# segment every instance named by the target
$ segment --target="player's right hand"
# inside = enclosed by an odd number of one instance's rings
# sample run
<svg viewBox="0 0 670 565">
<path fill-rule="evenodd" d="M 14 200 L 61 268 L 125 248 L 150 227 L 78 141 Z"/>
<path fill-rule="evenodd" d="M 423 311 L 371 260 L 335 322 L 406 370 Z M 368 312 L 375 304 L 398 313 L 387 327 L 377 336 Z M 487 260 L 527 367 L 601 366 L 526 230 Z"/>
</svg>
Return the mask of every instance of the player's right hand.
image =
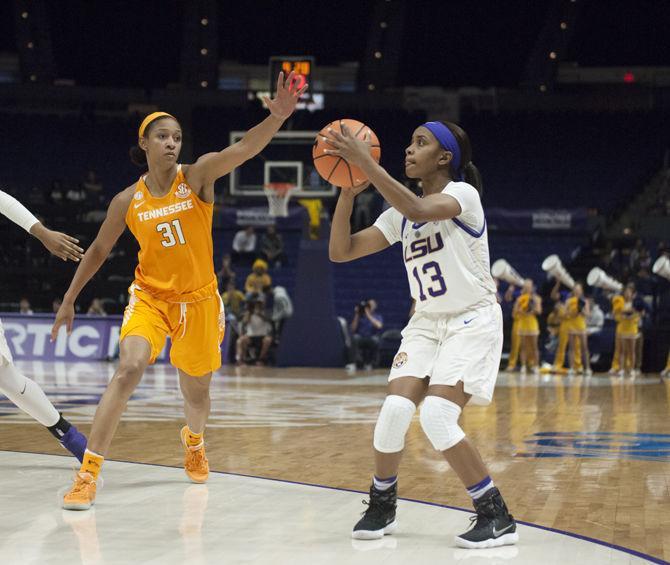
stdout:
<svg viewBox="0 0 670 565">
<path fill-rule="evenodd" d="M 84 250 L 78 246 L 79 240 L 66 234 L 50 230 L 39 224 L 32 233 L 39 239 L 48 251 L 65 261 L 70 260 L 78 262 L 83 258 Z"/>
<path fill-rule="evenodd" d="M 52 342 L 56 341 L 60 327 L 65 323 L 68 336 L 71 333 L 75 314 L 74 304 L 64 303 L 63 302 L 59 308 L 51 331 L 51 340 Z"/>
</svg>

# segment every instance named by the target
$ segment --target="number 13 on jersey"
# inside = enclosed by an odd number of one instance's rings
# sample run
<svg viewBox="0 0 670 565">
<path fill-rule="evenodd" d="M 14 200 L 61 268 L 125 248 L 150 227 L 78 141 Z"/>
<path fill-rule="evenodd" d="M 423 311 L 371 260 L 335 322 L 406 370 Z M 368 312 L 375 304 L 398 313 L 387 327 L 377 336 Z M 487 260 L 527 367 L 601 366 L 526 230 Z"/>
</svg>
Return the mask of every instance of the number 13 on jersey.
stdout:
<svg viewBox="0 0 670 565">
<path fill-rule="evenodd" d="M 430 275 L 430 280 L 433 284 L 426 289 L 428 293 L 431 297 L 435 297 L 443 295 L 447 292 L 447 287 L 442 274 L 439 264 L 434 261 L 423 264 L 421 271 L 425 275 Z M 419 297 L 421 301 L 425 301 L 427 297 L 425 293 L 418 267 L 415 267 L 412 272 L 419 286 Z"/>
<path fill-rule="evenodd" d="M 157 225 L 156 230 L 162 234 L 163 238 L 161 244 L 165 247 L 170 247 L 174 246 L 178 243 L 183 246 L 186 243 L 179 219 L 176 219 L 171 222 L 164 222 Z"/>
</svg>

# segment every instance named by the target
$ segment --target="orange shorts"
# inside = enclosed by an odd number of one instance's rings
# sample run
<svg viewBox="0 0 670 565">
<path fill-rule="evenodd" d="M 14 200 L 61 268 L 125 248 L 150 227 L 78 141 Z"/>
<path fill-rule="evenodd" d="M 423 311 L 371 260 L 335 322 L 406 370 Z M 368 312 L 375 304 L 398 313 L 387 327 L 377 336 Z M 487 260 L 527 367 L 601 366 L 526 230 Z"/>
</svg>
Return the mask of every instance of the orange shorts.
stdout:
<svg viewBox="0 0 670 565">
<path fill-rule="evenodd" d="M 171 337 L 170 361 L 172 365 L 192 376 L 203 376 L 218 369 L 221 365 L 221 356 L 220 345 L 224 337 L 225 325 L 225 317 L 223 304 L 218 293 L 201 301 L 190 303 L 171 303 L 153 297 L 135 285 L 131 285 L 129 303 L 125 310 L 120 333 L 120 341 L 131 335 L 144 337 L 151 345 L 151 354 L 150 363 L 153 363 L 164 347 L 167 335 Z"/>
</svg>

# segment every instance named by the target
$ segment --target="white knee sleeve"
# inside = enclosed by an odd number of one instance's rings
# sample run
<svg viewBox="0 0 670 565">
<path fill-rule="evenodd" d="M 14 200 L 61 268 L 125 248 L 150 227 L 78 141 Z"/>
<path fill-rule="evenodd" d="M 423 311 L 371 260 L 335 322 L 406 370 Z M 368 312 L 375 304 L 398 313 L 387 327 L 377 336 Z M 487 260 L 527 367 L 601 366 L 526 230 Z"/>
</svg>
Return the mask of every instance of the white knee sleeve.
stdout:
<svg viewBox="0 0 670 565">
<path fill-rule="evenodd" d="M 46 396 L 38 384 L 23 375 L 10 363 L 5 365 L 0 366 L 0 392 L 9 398 L 14 404 L 34 418 L 43 425 L 48 426 L 54 426 L 59 420 L 60 416 L 58 412 Z"/>
<path fill-rule="evenodd" d="M 417 406 L 410 399 L 396 395 L 388 395 L 385 400 L 380 412 L 375 429 L 373 445 L 376 450 L 382 453 L 395 453 L 401 451 L 404 447 L 404 440 Z"/>
<path fill-rule="evenodd" d="M 423 430 L 435 449 L 439 451 L 443 451 L 454 446 L 464 438 L 465 434 L 458 424 L 458 420 L 462 409 L 456 404 L 446 399 L 436 396 L 426 396 L 420 411 L 420 420 Z"/>
</svg>

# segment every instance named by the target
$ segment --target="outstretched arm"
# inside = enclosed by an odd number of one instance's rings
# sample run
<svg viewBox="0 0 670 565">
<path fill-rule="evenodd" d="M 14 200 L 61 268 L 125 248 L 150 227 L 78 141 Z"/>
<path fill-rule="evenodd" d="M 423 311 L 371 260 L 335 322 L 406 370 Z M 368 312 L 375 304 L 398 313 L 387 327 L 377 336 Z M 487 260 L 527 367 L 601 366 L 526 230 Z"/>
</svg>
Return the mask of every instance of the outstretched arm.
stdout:
<svg viewBox="0 0 670 565">
<path fill-rule="evenodd" d="M 0 190 L 0 213 L 24 229 L 39 240 L 47 250 L 65 261 L 69 259 L 75 261 L 79 261 L 83 256 L 83 249 L 76 245 L 79 241 L 77 239 L 63 233 L 54 231 L 48 229 L 22 204 L 12 196 Z"/>
<path fill-rule="evenodd" d="M 84 255 L 82 260 L 64 297 L 55 319 L 51 334 L 52 341 L 56 339 L 60 326 L 65 323 L 69 334 L 71 331 L 75 313 L 74 306 L 76 299 L 83 288 L 99 269 L 108 256 L 116 242 L 125 229 L 125 216 L 134 191 L 134 185 L 116 195 L 112 200 L 108 209 L 106 217 L 95 239 Z"/>
<path fill-rule="evenodd" d="M 196 186 L 207 186 L 213 184 L 215 180 L 230 173 L 233 169 L 255 156 L 266 146 L 281 127 L 286 119 L 292 114 L 300 97 L 307 90 L 308 84 L 298 90 L 297 83 L 293 83 L 294 74 L 292 71 L 284 82 L 284 74 L 280 73 L 277 83 L 277 96 L 271 100 L 265 96 L 264 101 L 271 113 L 267 118 L 253 128 L 249 130 L 241 140 L 221 151 L 206 154 L 200 157 L 197 162 L 189 167 L 187 174 L 188 181 Z"/>
</svg>

